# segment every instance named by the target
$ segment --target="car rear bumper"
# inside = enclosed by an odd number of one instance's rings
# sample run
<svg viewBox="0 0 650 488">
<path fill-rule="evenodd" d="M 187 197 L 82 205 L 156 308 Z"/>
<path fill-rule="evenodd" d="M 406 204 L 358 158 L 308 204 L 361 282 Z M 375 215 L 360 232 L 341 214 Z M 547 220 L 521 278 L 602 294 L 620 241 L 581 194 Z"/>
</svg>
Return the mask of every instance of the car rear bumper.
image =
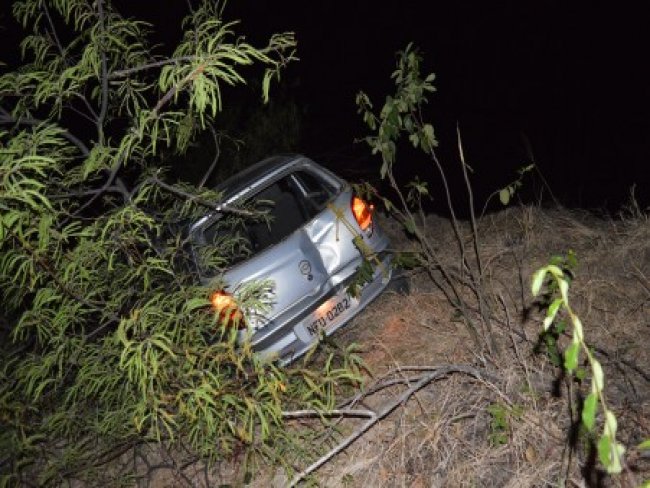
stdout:
<svg viewBox="0 0 650 488">
<path fill-rule="evenodd" d="M 263 329 L 254 334 L 252 338 L 253 349 L 262 357 L 271 360 L 279 360 L 280 364 L 285 365 L 290 363 L 304 354 L 318 339 L 321 334 L 311 336 L 304 332 L 306 326 L 313 323 L 314 318 L 319 316 L 323 307 L 327 307 L 328 301 L 333 304 L 337 297 L 347 296 L 345 291 L 355 277 L 353 272 L 349 277 L 335 286 L 329 288 L 311 302 L 310 306 L 300 308 L 300 312 L 290 316 L 291 312 L 283 314 Z M 329 335 L 348 323 L 388 286 L 392 276 L 391 259 L 387 254 L 382 261 L 382 265 L 377 267 L 372 280 L 363 287 L 358 300 L 354 299 L 354 306 L 325 327 L 322 332 Z"/>
</svg>

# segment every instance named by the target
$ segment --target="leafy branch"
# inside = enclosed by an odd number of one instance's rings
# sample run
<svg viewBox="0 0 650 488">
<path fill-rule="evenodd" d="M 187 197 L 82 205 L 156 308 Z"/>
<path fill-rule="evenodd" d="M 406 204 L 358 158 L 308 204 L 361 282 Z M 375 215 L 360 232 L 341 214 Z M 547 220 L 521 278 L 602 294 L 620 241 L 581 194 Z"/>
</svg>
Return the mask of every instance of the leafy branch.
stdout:
<svg viewBox="0 0 650 488">
<path fill-rule="evenodd" d="M 275 449 L 295 445 L 296 438 L 284 429 L 283 411 L 298 403 L 311 410 L 333 408 L 335 385 L 358 384 L 358 375 L 334 361 L 320 372 L 283 370 L 256 357 L 249 342 L 239 340 L 238 331 L 211 308 L 210 294 L 224 286 L 222 275 L 231 258 L 241 252 L 241 239 L 229 234 L 209 247 L 209 252 L 195 258 L 179 220 L 195 221 L 212 212 L 224 212 L 230 220 L 257 217 L 253 208 L 232 208 L 214 191 L 164 181 L 163 173 L 170 155 L 180 154 L 209 128 L 223 108 L 222 87 L 246 84 L 249 69 L 263 71 L 262 98 L 268 98 L 270 83 L 294 56 L 296 42 L 292 33 L 276 34 L 260 47 L 245 42 L 233 23 L 224 21 L 222 5 L 208 0 L 196 2 L 183 23 L 186 33 L 171 56 L 163 59 L 149 43 L 151 25 L 122 15 L 109 0 L 16 0 L 12 5 L 15 18 L 28 31 L 22 43 L 23 65 L 13 71 L 2 65 L 0 85 L 0 335 L 0 485 L 65 483 L 69 477 L 89 481 L 94 469 L 130 448 L 161 442 L 190 451 L 193 457 L 211 461 L 248 452 L 279 462 Z M 240 309 L 265 311 L 273 292 L 269 283 L 246 283 L 235 291 Z M 197 259 L 216 271 L 209 283 L 202 283 L 197 276 Z"/>
<path fill-rule="evenodd" d="M 621 473 L 622 467 L 622 461 L 625 447 L 616 440 L 617 426 L 617 420 L 615 415 L 608 405 L 604 394 L 605 378 L 602 366 L 585 341 L 583 327 L 580 319 L 569 304 L 569 281 L 561 268 L 554 264 L 550 264 L 534 272 L 531 288 L 533 296 L 538 296 L 545 285 L 556 284 L 559 295 L 550 302 L 543 323 L 543 328 L 546 332 L 554 321 L 558 313 L 562 310 L 567 314 L 572 325 L 572 342 L 564 352 L 564 366 L 567 371 L 572 373 L 578 368 L 580 352 L 584 353 L 588 361 L 592 373 L 591 390 L 584 401 L 581 416 L 583 424 L 589 432 L 593 432 L 596 422 L 596 416 L 599 405 L 603 415 L 603 429 L 597 444 L 599 459 L 609 474 Z"/>
<path fill-rule="evenodd" d="M 306 410 L 283 412 L 283 416 L 288 419 L 320 418 L 318 419 L 367 418 L 365 422 L 332 448 L 294 476 L 289 486 L 293 487 L 331 460 L 338 454 L 347 448 L 396 409 L 406 404 L 411 397 L 431 383 L 444 379 L 455 374 L 466 375 L 480 382 L 498 381 L 492 374 L 487 371 L 470 366 L 448 364 L 435 366 L 400 366 L 388 372 L 382 380 L 371 386 L 353 399 L 346 408 L 334 409 L 326 411 Z M 404 391 L 384 404 L 377 410 L 355 408 L 355 404 L 360 402 L 362 398 L 395 384 L 407 385 Z M 402 375 L 419 371 L 421 374 L 408 377 Z M 394 375 L 401 375 L 396 381 Z"/>
<path fill-rule="evenodd" d="M 397 217 L 408 233 L 414 236 L 421 248 L 420 259 L 433 279 L 451 303 L 461 314 L 476 345 L 493 353 L 498 353 L 498 347 L 492 332 L 490 305 L 483 279 L 484 272 L 474 209 L 474 199 L 459 133 L 458 140 L 460 159 L 470 210 L 472 229 L 470 238 L 472 247 L 468 253 L 466 237 L 462 234 L 453 201 L 446 171 L 436 152 L 437 142 L 433 125 L 425 119 L 424 108 L 428 102 L 427 97 L 436 90 L 433 84 L 435 76 L 432 72 L 424 77 L 421 73 L 422 55 L 410 44 L 402 51 L 398 52 L 396 66 L 391 76 L 395 85 L 395 94 L 387 97 L 381 109 L 376 112 L 370 99 L 363 91 L 358 94 L 356 100 L 358 110 L 372 134 L 362 139 L 370 146 L 372 153 L 381 155 L 380 177 L 388 181 L 398 200 L 398 205 L 386 198 L 381 199 L 388 212 Z M 397 163 L 396 156 L 402 137 L 406 138 L 413 147 L 422 151 L 438 176 L 443 189 L 458 252 L 458 266 L 450 265 L 442 260 L 424 227 L 424 213 L 422 209 L 422 198 L 430 197 L 427 182 L 414 181 L 409 184 L 411 189 L 408 196 L 404 194 L 395 176 L 394 167 Z M 470 289 L 475 300 L 468 300 L 463 293 L 465 286 Z M 369 192 L 379 196 L 372 188 Z M 420 221 L 415 217 L 418 212 Z"/>
</svg>

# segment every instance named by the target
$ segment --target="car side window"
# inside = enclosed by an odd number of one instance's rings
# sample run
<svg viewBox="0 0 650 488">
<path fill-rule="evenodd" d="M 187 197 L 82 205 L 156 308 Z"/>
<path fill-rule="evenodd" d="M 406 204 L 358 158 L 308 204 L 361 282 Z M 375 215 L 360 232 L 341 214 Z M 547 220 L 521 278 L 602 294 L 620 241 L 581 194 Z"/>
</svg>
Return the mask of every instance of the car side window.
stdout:
<svg viewBox="0 0 650 488">
<path fill-rule="evenodd" d="M 300 188 L 305 206 L 310 218 L 314 216 L 325 208 L 327 204 L 335 194 L 335 188 L 323 180 L 317 177 L 313 174 L 307 171 L 298 171 L 292 174 Z"/>
</svg>

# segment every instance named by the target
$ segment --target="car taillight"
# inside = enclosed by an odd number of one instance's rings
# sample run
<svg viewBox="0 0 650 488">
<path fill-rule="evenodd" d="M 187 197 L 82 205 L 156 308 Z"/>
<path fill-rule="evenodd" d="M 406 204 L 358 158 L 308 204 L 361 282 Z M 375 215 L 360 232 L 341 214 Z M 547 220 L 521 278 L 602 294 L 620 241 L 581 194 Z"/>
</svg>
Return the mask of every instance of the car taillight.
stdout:
<svg viewBox="0 0 650 488">
<path fill-rule="evenodd" d="M 367 203 L 363 200 L 357 196 L 353 196 L 351 203 L 352 212 L 360 228 L 364 231 L 372 227 L 372 213 L 374 209 L 373 205 Z"/>
<path fill-rule="evenodd" d="M 241 311 L 232 295 L 224 291 L 216 291 L 210 295 L 210 301 L 214 310 L 219 316 L 220 320 L 224 322 L 226 326 L 232 326 L 241 329 L 246 329 L 246 324 Z"/>
</svg>

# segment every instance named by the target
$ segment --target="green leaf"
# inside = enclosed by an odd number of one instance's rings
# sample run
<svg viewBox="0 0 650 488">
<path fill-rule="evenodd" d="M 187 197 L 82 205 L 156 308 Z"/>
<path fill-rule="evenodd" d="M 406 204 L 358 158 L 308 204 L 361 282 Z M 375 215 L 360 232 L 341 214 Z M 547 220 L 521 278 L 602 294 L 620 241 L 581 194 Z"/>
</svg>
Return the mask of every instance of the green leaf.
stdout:
<svg viewBox="0 0 650 488">
<path fill-rule="evenodd" d="M 604 373 L 601 365 L 598 360 L 594 359 L 591 364 L 593 374 L 592 383 L 592 391 L 597 392 L 601 392 L 604 388 Z"/>
<path fill-rule="evenodd" d="M 385 179 L 386 176 L 388 172 L 389 166 L 389 162 L 386 160 L 384 160 L 382 164 L 380 169 L 380 173 L 381 179 Z"/>
<path fill-rule="evenodd" d="M 510 194 L 510 190 L 509 192 L 508 188 L 505 188 L 499 191 L 499 198 L 501 202 L 504 206 L 509 204 L 511 195 Z"/>
<path fill-rule="evenodd" d="M 579 341 L 583 341 L 584 339 L 584 334 L 582 325 L 581 321 L 577 315 L 573 314 L 571 314 L 571 319 L 573 324 L 574 330 L 574 335 L 575 339 Z"/>
<path fill-rule="evenodd" d="M 606 410 L 605 412 L 604 431 L 607 435 L 611 436 L 612 440 L 615 436 L 617 431 L 617 422 L 616 417 L 612 411 Z"/>
<path fill-rule="evenodd" d="M 197 309 L 206 307 L 211 304 L 210 300 L 205 298 L 192 298 L 185 303 L 184 310 L 187 313 L 191 312 Z"/>
<path fill-rule="evenodd" d="M 437 144 L 434 133 L 434 129 L 432 125 L 430 124 L 425 124 L 422 131 L 423 135 L 423 138 L 427 145 L 432 146 L 436 146 Z"/>
<path fill-rule="evenodd" d="M 642 450 L 650 450 L 650 439 L 646 439 L 637 446 L 637 449 Z"/>
<path fill-rule="evenodd" d="M 564 274 L 562 270 L 558 265 L 554 264 L 549 264 L 546 268 L 548 272 L 549 272 L 557 279 L 563 278 Z"/>
<path fill-rule="evenodd" d="M 262 97 L 265 104 L 269 102 L 270 85 L 274 72 L 268 69 L 264 72 L 262 87 Z"/>
<path fill-rule="evenodd" d="M 594 427 L 595 422 L 595 418 L 597 403 L 597 394 L 591 392 L 586 398 L 583 405 L 582 414 L 582 421 L 588 431 L 592 431 Z"/>
<path fill-rule="evenodd" d="M 597 449 L 600 462 L 606 467 L 610 466 L 611 460 L 611 442 L 609 437 L 603 434 L 599 439 L 597 445 Z"/>
<path fill-rule="evenodd" d="M 547 268 L 541 268 L 534 273 L 532 281 L 531 289 L 533 296 L 537 296 L 540 292 L 545 278 L 548 271 Z"/>
<path fill-rule="evenodd" d="M 621 460 L 624 454 L 625 450 L 624 446 L 612 439 L 610 439 L 603 435 L 600 440 L 607 438 L 607 441 L 603 441 L 602 446 L 602 453 L 601 450 L 601 442 L 598 443 L 598 448 L 599 458 L 609 474 L 618 474 L 622 472 L 622 465 Z"/>
<path fill-rule="evenodd" d="M 566 349 L 565 354 L 565 359 L 564 366 L 566 370 L 570 372 L 574 370 L 577 366 L 580 347 L 580 342 L 572 342 L 572 344 Z"/>
<path fill-rule="evenodd" d="M 412 144 L 414 148 L 417 148 L 420 142 L 420 139 L 418 134 L 417 133 L 413 133 L 409 135 L 409 139 Z"/>
<path fill-rule="evenodd" d="M 564 301 L 567 306 L 569 304 L 568 295 L 569 285 L 567 281 L 563 278 L 559 278 L 558 280 L 558 284 L 561 294 L 562 297 Z"/>
<path fill-rule="evenodd" d="M 413 219 L 411 218 L 404 221 L 404 225 L 406 230 L 409 234 L 415 234 L 416 230 L 416 225 Z"/>
<path fill-rule="evenodd" d="M 563 304 L 562 298 L 556 298 L 551 304 L 547 310 L 546 316 L 544 320 L 544 330 L 547 330 L 553 322 L 561 305 Z"/>
</svg>

